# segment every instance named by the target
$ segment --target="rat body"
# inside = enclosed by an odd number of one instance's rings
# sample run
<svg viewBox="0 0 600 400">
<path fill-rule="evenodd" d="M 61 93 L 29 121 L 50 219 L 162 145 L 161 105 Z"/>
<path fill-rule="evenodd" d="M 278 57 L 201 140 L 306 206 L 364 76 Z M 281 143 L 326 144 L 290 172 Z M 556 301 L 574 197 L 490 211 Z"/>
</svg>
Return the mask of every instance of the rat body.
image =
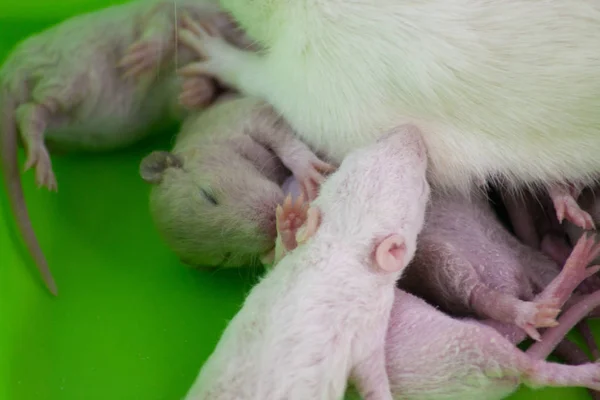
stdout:
<svg viewBox="0 0 600 400">
<path fill-rule="evenodd" d="M 514 392 L 521 382 L 533 387 L 546 386 L 584 386 L 591 390 L 600 388 L 600 365 L 590 363 L 578 347 L 564 339 L 566 333 L 600 304 L 600 291 L 579 299 L 562 315 L 558 324 L 545 332 L 541 341 L 533 345 L 525 354 L 515 346 L 527 337 L 525 331 L 515 325 L 492 320 L 478 321 L 470 319 L 454 319 L 417 297 L 397 289 L 388 328 L 385 348 L 386 368 L 393 397 L 399 399 L 501 399 Z M 594 238 L 581 238 L 570 255 L 563 269 L 545 288 L 538 296 L 541 300 L 553 302 L 559 307 L 565 306 L 575 288 L 584 280 L 599 270 L 600 266 L 587 267 L 600 251 Z M 298 232 L 297 219 L 306 218 L 298 205 L 286 200 L 283 207 L 278 209 L 278 240 L 288 253 L 295 249 L 304 234 Z M 578 367 L 568 367 L 543 361 L 555 348 L 577 365 L 584 364 Z M 349 400 L 362 397 L 350 387 L 345 398 Z M 376 364 L 370 374 L 377 374 Z M 304 229 L 313 233 L 318 228 Z M 282 261 L 276 259 L 276 265 Z"/>
<path fill-rule="evenodd" d="M 434 191 L 428 211 L 425 227 L 422 232 L 414 259 L 400 282 L 402 288 L 420 296 L 453 314 L 464 315 L 476 315 L 482 318 L 491 318 L 523 328 L 534 338 L 539 338 L 535 328 L 551 326 L 555 323 L 554 318 L 559 311 L 554 304 L 534 299 L 534 295 L 544 289 L 560 270 L 554 261 L 539 251 L 523 244 L 502 226 L 483 194 L 473 194 L 470 200 L 459 194 L 453 195 Z"/>
<path fill-rule="evenodd" d="M 332 166 L 322 161 L 303 143 L 297 138 L 289 125 L 268 105 L 259 99 L 231 94 L 222 97 L 206 111 L 188 117 L 182 126 L 172 150 L 154 152 L 143 159 L 140 165 L 141 177 L 153 185 L 150 195 L 150 209 L 155 225 L 168 245 L 186 264 L 207 266 L 236 267 L 253 264 L 258 257 L 268 257 L 275 243 L 275 208 L 284 201 L 285 194 L 282 185 L 291 172 L 308 197 L 315 198 L 317 185 L 323 180 L 322 173 L 332 170 Z"/>
<path fill-rule="evenodd" d="M 246 93 L 263 97 L 285 117 L 307 143 L 339 160 L 352 149 L 372 141 L 392 127 L 406 123 L 415 124 L 423 133 L 430 158 L 430 180 L 434 186 L 468 193 L 473 185 L 501 178 L 515 187 L 539 185 L 550 191 L 566 216 L 585 223 L 585 214 L 576 208 L 572 209 L 570 184 L 586 185 L 597 179 L 600 172 L 600 94 L 600 59 L 597 55 L 597 39 L 600 35 L 600 4 L 594 0 L 535 2 L 516 0 L 499 2 L 455 0 L 432 0 L 423 2 L 390 0 L 323 1 L 305 0 L 219 0 L 248 34 L 266 49 L 260 54 L 239 51 L 201 29 L 182 31 L 182 39 L 207 59 L 180 70 L 186 77 L 208 72 Z"/>
<path fill-rule="evenodd" d="M 580 320 L 592 308 L 600 305 L 600 291 L 582 300 L 583 309 L 567 311 L 558 326 L 544 334 L 539 348 L 534 345 L 525 353 L 495 330 L 476 320 L 452 318 L 414 295 L 398 290 L 396 296 L 386 340 L 386 350 L 387 370 L 394 398 L 412 400 L 442 400 L 446 399 L 485 400 L 503 399 L 515 391 L 522 382 L 531 387 L 558 386 L 580 386 L 596 390 L 600 389 L 600 364 L 590 363 L 574 366 L 558 364 L 544 361 L 556 344 L 576 323 L 570 319 Z"/>
<path fill-rule="evenodd" d="M 285 256 L 250 292 L 240 312 L 231 320 L 215 350 L 204 365 L 186 398 L 192 399 L 341 399 L 351 374 L 364 397 L 375 399 L 391 399 L 385 371 L 383 345 L 394 294 L 395 282 L 414 253 L 418 233 L 422 227 L 429 189 L 425 176 L 427 157 L 417 129 L 407 126 L 398 129 L 378 142 L 349 154 L 336 172 L 323 183 L 319 195 L 307 211 L 307 217 L 301 245 Z"/>
<path fill-rule="evenodd" d="M 25 146 L 27 157 L 24 169 L 35 168 L 37 185 L 56 191 L 57 185 L 47 148 L 66 150 L 100 151 L 124 147 L 155 131 L 151 129 L 182 118 L 185 113 L 177 101 L 180 80 L 174 72 L 177 63 L 191 60 L 192 55 L 186 48 L 180 53 L 176 51 L 177 12 L 184 10 L 198 18 L 211 16 L 218 27 L 231 29 L 219 14 L 222 10 L 210 0 L 178 0 L 172 1 L 140 0 L 76 16 L 20 42 L 8 57 L 0 70 L 0 85 L 2 169 L 10 203 L 26 245 L 42 274 L 47 286 L 54 295 L 57 289 L 31 225 L 24 201 L 20 180 L 17 155 L 19 141 Z M 215 96 L 215 84 L 207 77 L 201 77 L 185 84 L 199 105 L 204 105 Z M 226 37 L 235 38 L 237 34 L 223 33 Z"/>
</svg>

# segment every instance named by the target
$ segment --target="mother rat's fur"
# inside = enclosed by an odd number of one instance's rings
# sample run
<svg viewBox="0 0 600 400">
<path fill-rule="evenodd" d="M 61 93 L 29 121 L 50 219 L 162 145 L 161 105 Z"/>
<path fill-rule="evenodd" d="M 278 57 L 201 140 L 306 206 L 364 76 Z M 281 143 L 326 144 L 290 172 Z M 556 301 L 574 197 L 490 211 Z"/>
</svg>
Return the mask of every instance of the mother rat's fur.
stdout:
<svg viewBox="0 0 600 400">
<path fill-rule="evenodd" d="M 474 0 L 220 0 L 221 5 L 229 11 L 250 36 L 268 49 L 263 56 L 231 49 L 212 39 L 204 40 L 204 50 L 209 59 L 201 67 L 246 92 L 264 97 L 279 110 L 309 144 L 340 159 L 352 149 L 371 141 L 389 128 L 404 123 L 414 123 L 423 131 L 429 154 L 432 183 L 447 188 L 469 189 L 471 183 L 502 176 L 512 184 L 547 184 L 558 182 L 591 183 L 600 173 L 600 53 L 598 45 L 600 34 L 600 3 L 594 0 L 552 1 L 539 2 L 524 0 L 490 1 Z"/>
</svg>

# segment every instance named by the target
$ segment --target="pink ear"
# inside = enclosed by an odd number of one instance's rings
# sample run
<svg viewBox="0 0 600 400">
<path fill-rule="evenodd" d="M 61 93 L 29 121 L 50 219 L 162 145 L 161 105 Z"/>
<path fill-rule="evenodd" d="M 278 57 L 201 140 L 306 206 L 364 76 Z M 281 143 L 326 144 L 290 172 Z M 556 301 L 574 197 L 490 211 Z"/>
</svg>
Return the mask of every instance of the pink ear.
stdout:
<svg viewBox="0 0 600 400">
<path fill-rule="evenodd" d="M 405 239 L 400 235 L 394 234 L 389 236 L 377 245 L 375 252 L 375 259 L 376 263 L 383 271 L 390 272 L 398 272 L 405 266 L 404 264 L 406 252 Z"/>
</svg>

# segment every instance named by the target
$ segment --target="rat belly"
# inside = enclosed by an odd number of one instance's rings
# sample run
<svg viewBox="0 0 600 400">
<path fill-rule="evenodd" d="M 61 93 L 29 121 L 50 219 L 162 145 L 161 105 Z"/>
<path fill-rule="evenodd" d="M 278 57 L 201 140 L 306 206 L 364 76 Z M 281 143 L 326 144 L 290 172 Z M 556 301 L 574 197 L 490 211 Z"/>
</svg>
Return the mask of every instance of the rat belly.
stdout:
<svg viewBox="0 0 600 400">
<path fill-rule="evenodd" d="M 514 367 L 516 362 L 510 349 L 515 347 L 490 328 L 467 320 L 455 320 L 440 312 L 415 296 L 403 294 L 396 299 L 390 323 L 386 345 L 387 369 L 394 398 L 422 400 L 484 399 L 488 400 L 501 399 L 514 392 L 520 383 Z M 498 353 L 498 349 L 506 351 Z"/>
<path fill-rule="evenodd" d="M 143 88 L 131 89 L 123 84 L 123 88 L 116 90 L 107 90 L 99 95 L 97 101 L 87 101 L 68 116 L 55 118 L 46 133 L 47 140 L 58 148 L 68 150 L 91 151 L 101 151 L 117 149 L 131 144 L 145 137 L 155 130 L 159 131 L 169 123 L 174 121 L 168 109 L 170 93 L 159 84 L 144 94 Z"/>
</svg>

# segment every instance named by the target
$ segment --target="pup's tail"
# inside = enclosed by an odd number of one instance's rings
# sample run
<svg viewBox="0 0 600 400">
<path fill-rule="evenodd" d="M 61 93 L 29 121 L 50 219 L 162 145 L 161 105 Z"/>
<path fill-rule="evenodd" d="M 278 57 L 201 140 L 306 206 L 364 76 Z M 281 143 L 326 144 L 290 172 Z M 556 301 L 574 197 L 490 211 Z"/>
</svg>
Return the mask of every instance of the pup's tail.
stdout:
<svg viewBox="0 0 600 400">
<path fill-rule="evenodd" d="M 32 226 L 25 202 L 18 162 L 18 140 L 15 116 L 16 102 L 13 96 L 9 94 L 7 89 L 2 86 L 0 94 L 0 157 L 4 184 L 12 212 L 15 216 L 17 227 L 24 240 L 25 245 L 32 257 L 49 291 L 56 296 L 58 292 L 56 284 L 51 273 Z"/>
</svg>

